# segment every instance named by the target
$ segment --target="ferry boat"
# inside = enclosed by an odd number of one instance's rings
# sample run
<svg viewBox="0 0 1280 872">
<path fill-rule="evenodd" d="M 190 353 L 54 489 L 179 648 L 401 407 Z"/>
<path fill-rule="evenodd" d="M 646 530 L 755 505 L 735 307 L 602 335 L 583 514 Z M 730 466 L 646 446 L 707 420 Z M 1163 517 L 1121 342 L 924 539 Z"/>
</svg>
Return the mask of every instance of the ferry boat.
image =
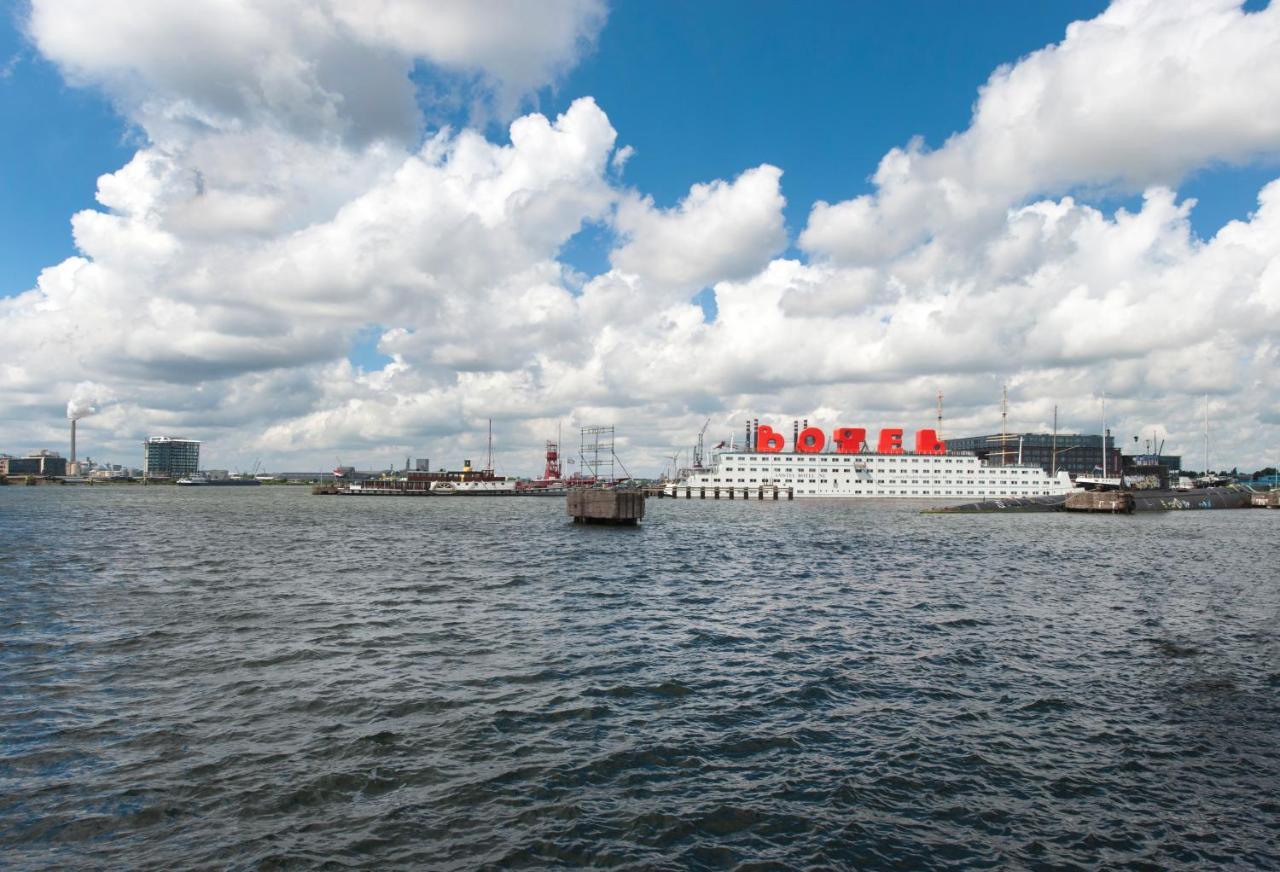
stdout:
<svg viewBox="0 0 1280 872">
<path fill-rule="evenodd" d="M 676 495 L 686 488 L 765 490 L 776 488 L 793 493 L 795 498 L 851 498 L 942 499 L 962 497 L 989 498 L 1063 495 L 1075 489 L 1067 471 L 1051 477 L 1039 464 L 993 465 L 973 454 L 948 452 L 933 430 L 918 430 L 915 452 L 902 447 L 902 429 L 883 429 L 877 449 L 869 450 L 863 428 L 837 428 L 829 441 L 823 431 L 809 427 L 797 432 L 791 451 L 784 451 L 783 436 L 760 424 L 748 430 L 748 445 L 754 445 L 756 450 L 731 448 L 713 454 L 710 468 L 684 470 L 679 478 L 663 486 L 669 494 Z"/>
<path fill-rule="evenodd" d="M 448 480 L 432 482 L 429 489 L 431 494 L 439 496 L 456 495 L 473 495 L 477 496 L 492 495 L 511 495 L 516 493 L 516 480 L 503 477 L 475 478 L 456 480 Z"/>
<path fill-rule="evenodd" d="M 492 468 L 474 469 L 470 460 L 465 460 L 462 470 L 454 471 L 405 471 L 403 475 L 387 475 L 350 483 L 345 492 L 352 494 L 444 496 L 479 496 L 512 495 L 517 493 L 517 479 L 497 475 Z"/>
</svg>

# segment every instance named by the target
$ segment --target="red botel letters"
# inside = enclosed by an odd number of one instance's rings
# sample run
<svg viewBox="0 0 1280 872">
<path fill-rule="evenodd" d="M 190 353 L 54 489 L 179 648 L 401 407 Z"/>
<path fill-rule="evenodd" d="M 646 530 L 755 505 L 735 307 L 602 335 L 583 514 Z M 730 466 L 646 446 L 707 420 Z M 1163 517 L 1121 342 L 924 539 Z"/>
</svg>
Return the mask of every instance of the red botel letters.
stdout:
<svg viewBox="0 0 1280 872">
<path fill-rule="evenodd" d="M 916 453 L 921 454 L 946 454 L 945 442 L 939 440 L 935 430 L 931 429 L 923 429 L 916 432 Z"/>
<path fill-rule="evenodd" d="M 880 431 L 878 449 L 878 453 L 885 454 L 899 454 L 903 453 L 902 441 L 903 430 L 900 428 L 885 428 Z"/>
<path fill-rule="evenodd" d="M 759 425 L 757 433 L 757 440 L 756 451 L 763 453 L 776 453 L 781 452 L 784 446 L 785 442 L 783 435 L 774 431 L 768 425 Z"/>
<path fill-rule="evenodd" d="M 837 453 L 846 454 L 859 453 L 866 440 L 866 428 L 858 428 L 844 427 L 836 429 L 833 433 L 833 437 Z"/>
<path fill-rule="evenodd" d="M 868 448 L 866 427 L 838 427 L 831 432 L 830 438 L 834 453 L 843 454 L 857 454 Z M 807 427 L 798 433 L 793 451 L 806 454 L 817 454 L 823 452 L 828 442 L 828 435 L 820 427 Z M 939 438 L 935 429 L 922 429 L 915 432 L 914 453 L 922 455 L 943 455 L 947 453 L 946 443 Z M 761 453 L 780 453 L 786 448 L 785 436 L 766 425 L 758 425 L 756 433 L 756 443 L 754 450 Z M 876 453 L 898 455 L 905 453 L 904 444 L 904 430 L 900 428 L 884 428 L 880 430 Z"/>
<path fill-rule="evenodd" d="M 808 427 L 798 433 L 798 441 L 795 446 L 795 450 L 802 453 L 820 453 L 825 445 L 825 433 L 818 427 Z"/>
</svg>

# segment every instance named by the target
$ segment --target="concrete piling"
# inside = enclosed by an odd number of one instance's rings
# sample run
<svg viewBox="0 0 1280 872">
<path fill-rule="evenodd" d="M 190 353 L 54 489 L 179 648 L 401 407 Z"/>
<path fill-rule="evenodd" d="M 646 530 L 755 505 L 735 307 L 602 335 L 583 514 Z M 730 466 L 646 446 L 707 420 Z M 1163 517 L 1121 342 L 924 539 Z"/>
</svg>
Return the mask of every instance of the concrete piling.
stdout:
<svg viewBox="0 0 1280 872">
<path fill-rule="evenodd" d="M 638 490 L 576 488 L 569 491 L 566 498 L 567 513 L 572 517 L 575 523 L 587 524 L 635 525 L 644 517 L 644 493 Z"/>
</svg>

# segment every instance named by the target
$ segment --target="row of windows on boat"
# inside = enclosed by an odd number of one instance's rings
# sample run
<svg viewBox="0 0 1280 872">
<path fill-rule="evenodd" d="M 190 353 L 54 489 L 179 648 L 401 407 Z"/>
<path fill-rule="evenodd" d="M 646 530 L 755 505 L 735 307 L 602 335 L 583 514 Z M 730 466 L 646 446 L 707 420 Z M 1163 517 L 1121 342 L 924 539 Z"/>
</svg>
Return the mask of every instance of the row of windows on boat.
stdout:
<svg viewBox="0 0 1280 872">
<path fill-rule="evenodd" d="M 878 482 L 871 480 L 841 479 L 785 478 L 717 478 L 697 479 L 690 482 L 690 486 L 743 483 L 760 483 L 768 485 L 819 484 L 849 485 L 856 484 L 918 484 L 977 486 L 1000 486 L 1004 485 L 1024 487 L 1037 486 L 1029 481 L 1010 480 L 1006 479 L 975 481 L 954 481 L 907 479 L 889 479 Z"/>
<path fill-rule="evenodd" d="M 899 490 L 869 490 L 864 493 L 868 495 L 896 495 L 907 496 L 911 495 L 924 496 L 1008 496 L 1010 492 L 997 490 L 988 491 L 984 490 L 952 490 L 940 491 L 932 490 L 926 491 L 898 489 Z M 1018 496 L 1046 496 L 1051 495 L 1049 490 L 1031 491 L 1019 493 Z M 815 494 L 825 492 L 817 489 L 797 489 L 793 492 L 800 494 Z M 851 492 L 856 495 L 863 494 L 863 490 L 855 490 Z"/>
<path fill-rule="evenodd" d="M 971 469 L 954 471 L 955 473 L 972 476 L 981 472 L 994 473 L 1001 476 L 1016 475 L 1029 475 L 1038 474 L 1042 470 L 1022 469 L 1002 469 L 998 471 Z M 722 471 L 727 473 L 738 472 L 766 472 L 775 471 L 768 468 L 752 467 L 725 467 Z M 840 472 L 850 472 L 836 468 L 826 468 L 818 467 L 811 469 L 806 469 L 805 473 Z M 899 472 L 904 474 L 914 472 L 919 475 L 919 470 L 899 469 L 891 467 L 880 471 L 890 473 Z M 791 472 L 791 470 L 777 470 L 783 473 Z"/>
<path fill-rule="evenodd" d="M 927 490 L 922 492 L 918 489 L 909 490 L 905 489 L 867 490 L 856 489 L 845 493 L 883 496 L 887 495 L 912 496 L 1006 496 L 1010 495 L 1008 490 Z M 809 494 L 830 493 L 829 489 L 825 490 L 812 488 L 795 488 L 794 494 Z M 1048 489 L 1037 491 L 1022 491 L 1018 496 L 1047 496 L 1052 494 Z M 679 488 L 674 492 L 679 496 Z"/>
</svg>

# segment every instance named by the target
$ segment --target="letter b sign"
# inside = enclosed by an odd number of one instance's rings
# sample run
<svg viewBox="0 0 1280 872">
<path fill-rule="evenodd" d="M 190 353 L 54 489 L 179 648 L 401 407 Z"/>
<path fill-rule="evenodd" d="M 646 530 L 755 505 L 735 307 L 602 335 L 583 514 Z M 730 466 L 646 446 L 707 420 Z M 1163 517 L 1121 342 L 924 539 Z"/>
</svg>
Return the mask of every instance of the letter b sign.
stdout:
<svg viewBox="0 0 1280 872">
<path fill-rule="evenodd" d="M 768 426 L 764 425 L 760 425 L 757 432 L 757 440 L 756 451 L 763 453 L 777 453 L 781 451 L 784 445 L 784 438 L 781 434 L 774 431 Z"/>
</svg>

